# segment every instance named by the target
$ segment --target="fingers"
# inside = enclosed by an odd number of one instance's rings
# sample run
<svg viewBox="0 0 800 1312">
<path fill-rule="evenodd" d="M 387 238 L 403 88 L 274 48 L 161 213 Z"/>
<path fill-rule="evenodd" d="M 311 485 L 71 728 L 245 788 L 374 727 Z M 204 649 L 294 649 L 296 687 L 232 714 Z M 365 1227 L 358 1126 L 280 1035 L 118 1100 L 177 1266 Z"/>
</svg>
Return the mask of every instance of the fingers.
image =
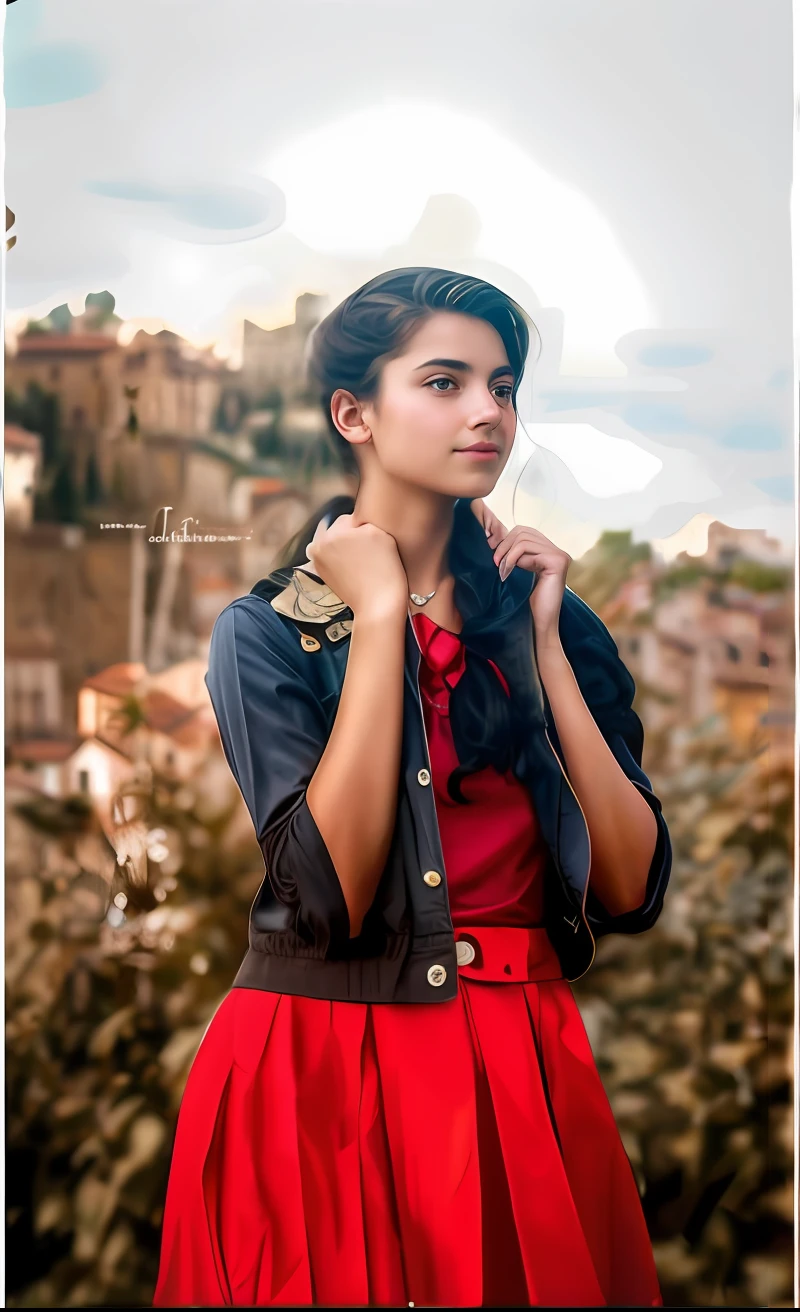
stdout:
<svg viewBox="0 0 800 1312">
<path fill-rule="evenodd" d="M 507 535 L 506 527 L 490 512 L 484 527 L 489 545 L 493 549 L 497 548 Z"/>
</svg>

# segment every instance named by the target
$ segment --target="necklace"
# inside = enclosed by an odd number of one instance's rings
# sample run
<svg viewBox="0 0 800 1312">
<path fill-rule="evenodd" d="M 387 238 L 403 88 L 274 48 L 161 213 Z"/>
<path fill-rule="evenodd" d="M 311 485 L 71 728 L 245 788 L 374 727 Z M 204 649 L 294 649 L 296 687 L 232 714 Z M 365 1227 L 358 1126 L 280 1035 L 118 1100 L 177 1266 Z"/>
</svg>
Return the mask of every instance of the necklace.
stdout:
<svg viewBox="0 0 800 1312">
<path fill-rule="evenodd" d="M 436 592 L 436 588 L 428 594 L 423 596 L 415 592 L 409 592 L 410 600 L 416 605 L 423 608 L 433 597 Z"/>
</svg>

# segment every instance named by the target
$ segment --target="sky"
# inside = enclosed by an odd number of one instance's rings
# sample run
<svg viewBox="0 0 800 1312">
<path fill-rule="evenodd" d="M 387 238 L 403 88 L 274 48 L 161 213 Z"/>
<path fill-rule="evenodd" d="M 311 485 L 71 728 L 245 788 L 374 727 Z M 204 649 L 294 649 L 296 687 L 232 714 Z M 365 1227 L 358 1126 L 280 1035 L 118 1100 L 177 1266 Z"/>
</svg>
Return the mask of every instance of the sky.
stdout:
<svg viewBox="0 0 800 1312">
<path fill-rule="evenodd" d="M 268 327 L 291 321 L 299 292 L 321 292 L 331 306 L 377 272 L 406 264 L 432 264 L 485 277 L 518 299 L 540 329 L 543 354 L 523 379 L 515 454 L 495 495 L 495 510 L 535 524 L 576 556 L 606 528 L 627 528 L 668 555 L 683 547 L 702 552 L 709 521 L 766 529 L 789 546 L 794 530 L 792 285 L 790 211 L 793 118 L 791 1 L 676 0 L 662 6 L 633 0 L 361 0 L 69 0 L 16 0 L 4 14 L 5 184 L 17 241 L 6 261 L 6 332 L 66 301 L 78 312 L 88 291 L 111 290 L 128 334 L 165 325 L 237 362 L 244 317 Z"/>
</svg>

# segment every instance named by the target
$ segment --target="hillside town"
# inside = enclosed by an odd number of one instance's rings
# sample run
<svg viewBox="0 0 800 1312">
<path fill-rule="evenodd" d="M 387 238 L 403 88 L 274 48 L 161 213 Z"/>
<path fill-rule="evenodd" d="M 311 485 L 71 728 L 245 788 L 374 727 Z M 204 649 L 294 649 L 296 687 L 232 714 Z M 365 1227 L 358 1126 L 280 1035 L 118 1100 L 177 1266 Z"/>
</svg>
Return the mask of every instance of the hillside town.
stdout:
<svg viewBox="0 0 800 1312">
<path fill-rule="evenodd" d="M 245 322 L 240 369 L 164 330 L 125 335 L 109 292 L 90 295 L 80 316 L 62 306 L 26 328 L 6 355 L 5 462 L 6 565 L 5 740 L 9 1120 L 9 1278 L 19 1306 L 147 1304 L 153 1283 L 170 1139 L 189 1063 L 245 949 L 248 910 L 264 871 L 248 815 L 226 763 L 204 681 L 211 630 L 221 610 L 273 567 L 280 549 L 324 498 L 353 489 L 330 455 L 323 417 L 304 380 L 307 335 L 324 312 L 322 297 L 299 296 L 293 323 L 270 330 Z M 664 802 L 676 853 L 669 904 L 652 935 L 599 942 L 596 967 L 575 991 L 643 1197 L 667 1306 L 719 1305 L 721 1287 L 744 1306 L 763 1306 L 786 1285 L 786 1244 L 766 1259 L 759 1248 L 766 1221 L 790 1237 L 791 854 L 795 668 L 792 571 L 784 547 L 766 532 L 710 523 L 705 553 L 666 559 L 627 532 L 607 532 L 570 566 L 569 585 L 604 618 L 636 683 L 635 705 L 647 731 L 644 764 Z M 36 1177 L 27 1169 L 36 1143 Z"/>
<path fill-rule="evenodd" d="M 217 738 L 202 679 L 212 625 L 222 608 L 270 570 L 281 547 L 322 499 L 352 486 L 329 462 L 323 417 L 306 390 L 303 359 L 307 335 L 322 312 L 322 297 L 299 296 L 294 323 L 268 331 L 245 321 L 241 370 L 235 370 L 168 331 L 138 332 L 123 346 L 111 296 L 87 296 L 85 313 L 73 317 L 65 306 L 29 327 L 6 360 L 6 520 L 9 554 L 6 588 L 6 762 L 10 786 L 36 788 L 51 796 L 86 793 L 105 819 L 113 793 L 138 763 L 151 759 L 187 774 L 197 765 L 189 741 L 202 758 L 214 753 Z M 705 556 L 682 556 L 668 565 L 639 548 L 613 593 L 607 596 L 616 535 L 607 535 L 574 565 L 569 584 L 599 606 L 637 683 L 639 706 L 648 729 L 697 722 L 719 712 L 740 742 L 766 735 L 780 752 L 791 744 L 794 667 L 790 591 L 784 551 L 765 532 L 711 524 Z M 133 697 L 142 701 L 142 723 L 134 736 L 111 731 L 112 714 Z M 146 541 L 165 529 L 174 536 L 168 550 Z"/>
</svg>

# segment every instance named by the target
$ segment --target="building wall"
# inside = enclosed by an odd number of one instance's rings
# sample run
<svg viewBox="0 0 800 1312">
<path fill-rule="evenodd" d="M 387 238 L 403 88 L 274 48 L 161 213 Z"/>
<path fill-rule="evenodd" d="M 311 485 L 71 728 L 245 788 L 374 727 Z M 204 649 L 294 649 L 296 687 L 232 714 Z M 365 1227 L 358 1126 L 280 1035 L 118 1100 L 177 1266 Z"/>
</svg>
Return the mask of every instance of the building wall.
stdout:
<svg viewBox="0 0 800 1312">
<path fill-rule="evenodd" d="M 6 648 L 12 659 L 15 651 L 23 653 L 37 643 L 60 668 L 62 693 L 60 731 L 68 735 L 76 730 L 78 690 L 85 679 L 104 667 L 129 659 L 131 563 L 131 533 L 105 534 L 95 539 L 82 539 L 80 535 L 67 535 L 47 526 L 47 532 L 35 526 L 31 532 L 15 538 L 13 567 L 6 570 Z"/>
<path fill-rule="evenodd" d="M 62 702 L 59 666 L 55 659 L 18 658 L 6 657 L 5 668 L 5 730 L 7 740 L 40 735 L 55 735 L 60 731 L 62 723 Z"/>
<path fill-rule="evenodd" d="M 33 518 L 33 502 L 38 462 L 35 452 L 6 450 L 4 456 L 4 506 L 6 523 L 26 529 L 31 523 Z"/>
</svg>

